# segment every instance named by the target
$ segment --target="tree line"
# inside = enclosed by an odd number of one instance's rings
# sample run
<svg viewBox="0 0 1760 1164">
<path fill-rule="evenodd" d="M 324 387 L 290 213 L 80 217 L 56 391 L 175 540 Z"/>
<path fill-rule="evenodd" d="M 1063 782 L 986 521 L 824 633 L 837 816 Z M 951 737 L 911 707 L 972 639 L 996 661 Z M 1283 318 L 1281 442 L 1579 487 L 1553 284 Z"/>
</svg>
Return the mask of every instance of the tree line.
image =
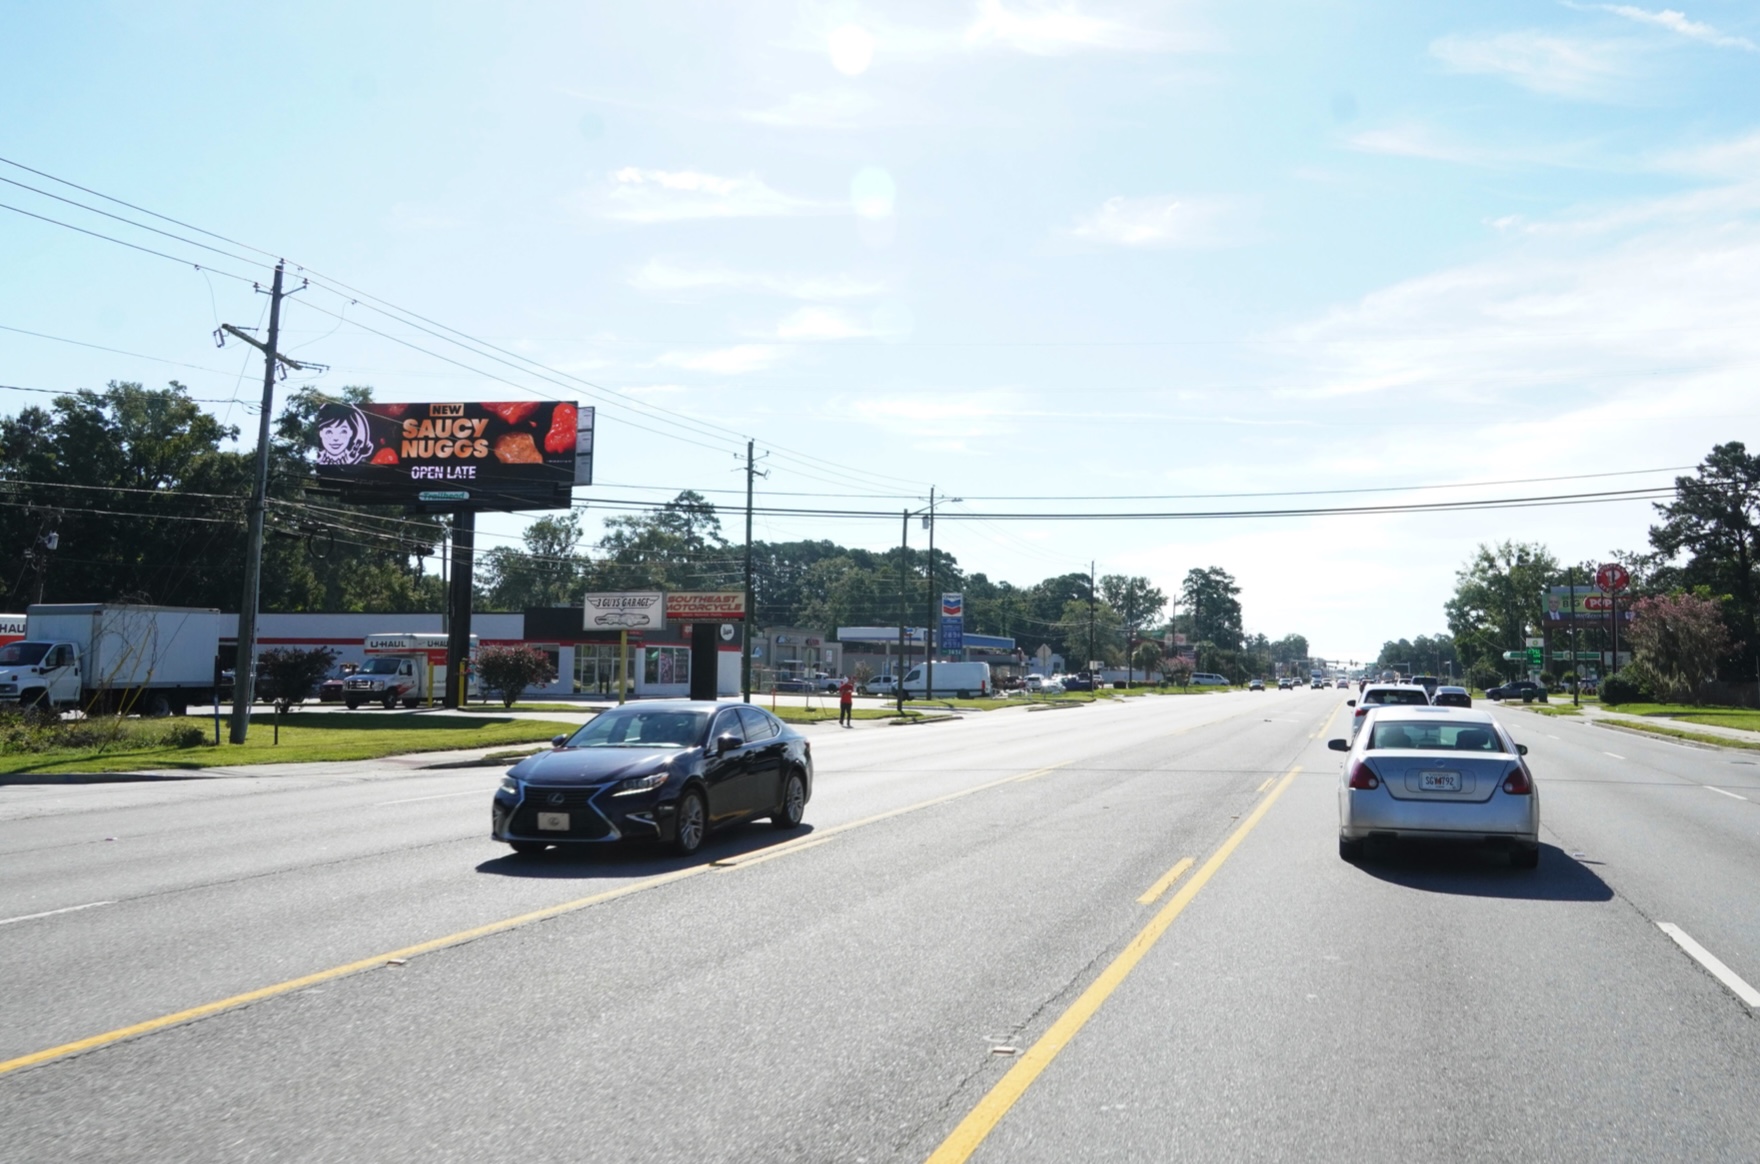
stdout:
<svg viewBox="0 0 1760 1164">
<path fill-rule="evenodd" d="M 240 429 L 211 415 L 175 380 L 162 390 L 114 381 L 103 391 L 79 390 L 0 419 L 0 544 L 12 549 L 16 567 L 0 578 L 0 609 L 42 601 L 130 601 L 236 609 L 241 596 L 253 454 L 228 448 Z M 832 631 L 839 626 L 929 622 L 940 592 L 962 592 L 968 631 L 1013 637 L 1029 655 L 1044 644 L 1075 669 L 1090 661 L 1155 671 L 1175 634 L 1192 665 L 1239 679 L 1305 663 L 1308 643 L 1300 634 L 1276 640 L 1244 633 L 1236 579 L 1219 566 L 1194 568 L 1183 578 L 1171 616 L 1169 596 L 1140 575 L 1064 573 L 1022 587 L 966 568 L 944 550 L 927 550 L 849 548 L 826 539 L 753 543 L 754 613 L 758 625 L 792 625 Z M 434 612 L 445 605 L 441 580 L 422 564 L 443 543 L 443 520 L 383 507 L 348 506 L 313 491 L 312 434 L 323 403 L 370 403 L 371 388 L 345 386 L 335 398 L 308 386 L 292 391 L 272 425 L 261 605 L 265 611 Z M 546 514 L 531 522 L 519 544 L 480 553 L 476 580 L 478 610 L 574 605 L 593 590 L 740 588 L 744 579 L 744 548 L 726 540 L 715 505 L 689 490 L 647 512 L 607 518 L 602 536 L 588 546 L 578 511 Z"/>
</svg>

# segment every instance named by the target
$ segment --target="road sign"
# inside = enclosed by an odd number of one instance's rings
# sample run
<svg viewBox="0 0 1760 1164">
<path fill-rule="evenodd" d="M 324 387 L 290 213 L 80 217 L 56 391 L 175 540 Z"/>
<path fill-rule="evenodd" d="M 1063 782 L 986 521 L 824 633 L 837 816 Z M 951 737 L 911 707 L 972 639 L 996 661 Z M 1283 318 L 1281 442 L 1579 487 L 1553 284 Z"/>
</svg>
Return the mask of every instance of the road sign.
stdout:
<svg viewBox="0 0 1760 1164">
<path fill-rule="evenodd" d="M 1630 581 L 1630 576 L 1626 568 L 1617 563 L 1608 563 L 1600 566 L 1595 574 L 1596 586 L 1604 592 L 1613 593 L 1626 589 Z"/>
<path fill-rule="evenodd" d="M 1527 653 L 1524 649 L 1523 651 L 1506 651 L 1501 654 L 1504 661 L 1524 661 L 1527 657 Z"/>
<path fill-rule="evenodd" d="M 470 500 L 470 493 L 466 491 L 421 491 L 417 496 L 420 502 L 439 502 L 466 501 Z"/>
</svg>

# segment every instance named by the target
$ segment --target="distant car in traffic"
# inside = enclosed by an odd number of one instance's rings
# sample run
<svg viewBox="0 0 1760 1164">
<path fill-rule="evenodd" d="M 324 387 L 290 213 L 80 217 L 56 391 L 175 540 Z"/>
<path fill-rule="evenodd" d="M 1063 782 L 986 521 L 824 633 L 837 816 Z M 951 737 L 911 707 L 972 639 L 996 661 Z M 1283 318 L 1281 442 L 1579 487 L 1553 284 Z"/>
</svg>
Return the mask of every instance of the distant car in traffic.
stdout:
<svg viewBox="0 0 1760 1164">
<path fill-rule="evenodd" d="M 1266 689 L 1263 680 L 1259 678 L 1254 678 L 1248 681 L 1247 688 L 1248 691 L 1258 691 L 1262 692 Z"/>
<path fill-rule="evenodd" d="M 1352 721 L 1352 739 L 1356 738 L 1365 723 L 1368 713 L 1380 706 L 1428 706 L 1431 702 L 1424 688 L 1400 684 L 1370 684 L 1362 691 L 1357 699 L 1347 701 L 1347 705 L 1356 708 Z"/>
<path fill-rule="evenodd" d="M 670 699 L 607 709 L 569 736 L 555 737 L 552 750 L 528 757 L 507 771 L 492 799 L 492 837 L 520 853 L 536 853 L 552 845 L 604 844 L 627 838 L 661 841 L 685 856 L 697 852 L 711 828 L 766 816 L 780 830 L 799 827 L 812 791 L 813 767 L 809 743 L 800 733 L 759 707 Z"/>
<path fill-rule="evenodd" d="M 897 686 L 895 678 L 890 675 L 873 676 L 863 684 L 863 692 L 872 695 L 890 695 L 896 693 Z"/>
<path fill-rule="evenodd" d="M 1513 868 L 1535 869 L 1539 858 L 1539 793 L 1525 759 L 1526 748 L 1513 742 L 1500 724 L 1486 712 L 1450 709 L 1444 714 L 1418 706 L 1385 706 L 1374 715 L 1368 729 L 1353 741 L 1330 739 L 1328 747 L 1347 753 L 1338 788 L 1340 857 L 1353 863 L 1365 859 L 1367 841 L 1407 839 L 1457 841 L 1491 845 L 1506 850 Z"/>
<path fill-rule="evenodd" d="M 1222 674 L 1201 672 L 1194 672 L 1189 682 L 1191 686 L 1229 686 L 1229 681 Z"/>
<path fill-rule="evenodd" d="M 1548 695 L 1544 687 L 1534 681 L 1524 679 L 1489 689 L 1486 693 L 1487 698 L 1496 701 L 1520 699 L 1524 703 L 1536 701 L 1548 702 Z"/>
<path fill-rule="evenodd" d="M 1277 686 L 1279 690 L 1295 690 L 1295 685 L 1294 680 L 1289 677 L 1283 677 L 1278 680 Z"/>
<path fill-rule="evenodd" d="M 1469 691 L 1464 687 L 1443 685 L 1436 688 L 1431 697 L 1431 701 L 1434 706 L 1442 706 L 1466 708 L 1472 708 L 1472 702 Z"/>
</svg>

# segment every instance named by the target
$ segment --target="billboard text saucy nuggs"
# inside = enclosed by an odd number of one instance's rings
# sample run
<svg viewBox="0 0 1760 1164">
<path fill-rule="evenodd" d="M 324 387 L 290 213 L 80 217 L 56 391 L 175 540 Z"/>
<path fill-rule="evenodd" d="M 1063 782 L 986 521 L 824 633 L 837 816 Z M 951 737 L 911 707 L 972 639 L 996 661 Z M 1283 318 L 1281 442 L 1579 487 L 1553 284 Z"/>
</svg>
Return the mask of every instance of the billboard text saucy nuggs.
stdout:
<svg viewBox="0 0 1760 1164">
<path fill-rule="evenodd" d="M 578 483 L 577 449 L 591 460 L 591 410 L 566 402 L 351 403 L 333 400 L 320 408 L 311 440 L 320 484 L 340 490 L 344 501 L 365 504 L 440 500 L 491 507 L 539 507 L 568 504 L 571 487 Z"/>
</svg>

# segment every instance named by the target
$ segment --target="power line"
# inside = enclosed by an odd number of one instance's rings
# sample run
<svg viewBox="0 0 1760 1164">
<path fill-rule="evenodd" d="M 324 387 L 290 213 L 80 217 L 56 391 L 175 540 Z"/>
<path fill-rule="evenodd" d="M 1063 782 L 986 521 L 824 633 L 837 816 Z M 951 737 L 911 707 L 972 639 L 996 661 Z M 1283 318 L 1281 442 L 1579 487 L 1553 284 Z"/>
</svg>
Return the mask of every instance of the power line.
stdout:
<svg viewBox="0 0 1760 1164">
<path fill-rule="evenodd" d="M 0 202 L 0 209 L 10 210 L 17 214 L 51 224 L 150 255 L 168 260 L 183 266 L 187 266 L 225 276 L 241 282 L 255 284 L 257 280 L 208 265 L 201 264 L 160 251 L 43 215 L 28 211 L 8 203 Z"/>
</svg>

